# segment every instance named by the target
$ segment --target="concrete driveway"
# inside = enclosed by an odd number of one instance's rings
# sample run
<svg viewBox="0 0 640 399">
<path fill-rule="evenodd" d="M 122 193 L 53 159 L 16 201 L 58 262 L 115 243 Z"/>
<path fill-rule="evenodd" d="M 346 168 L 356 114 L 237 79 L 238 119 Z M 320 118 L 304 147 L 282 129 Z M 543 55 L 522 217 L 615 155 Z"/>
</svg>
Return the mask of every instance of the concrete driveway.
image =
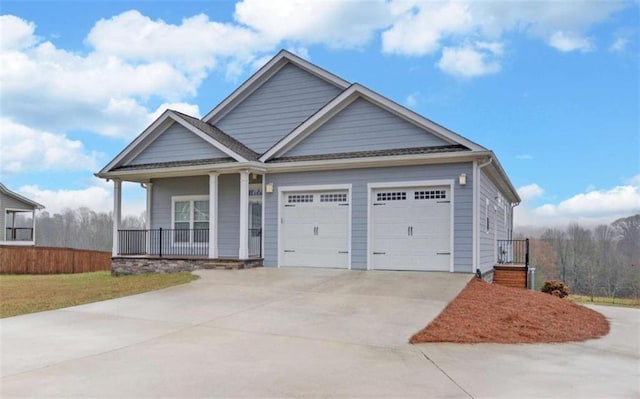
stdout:
<svg viewBox="0 0 640 399">
<path fill-rule="evenodd" d="M 238 271 L 200 271 L 200 281 L 155 292 L 54 311 L 1 320 L 0 393 L 1 397 L 296 397 L 303 396 L 326 397 L 579 397 L 637 397 L 639 393 L 638 309 L 602 308 L 612 319 L 613 333 L 604 339 L 575 344 L 549 345 L 408 345 L 408 338 L 435 317 L 472 276 L 446 273 L 368 272 L 321 269 L 282 269 L 262 268 Z"/>
</svg>

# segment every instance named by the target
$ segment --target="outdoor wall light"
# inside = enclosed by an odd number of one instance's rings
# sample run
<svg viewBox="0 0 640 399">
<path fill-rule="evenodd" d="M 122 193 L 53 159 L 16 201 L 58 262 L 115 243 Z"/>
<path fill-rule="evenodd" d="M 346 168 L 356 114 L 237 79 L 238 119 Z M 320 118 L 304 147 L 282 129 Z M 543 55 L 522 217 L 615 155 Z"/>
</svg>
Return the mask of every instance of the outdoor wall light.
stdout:
<svg viewBox="0 0 640 399">
<path fill-rule="evenodd" d="M 273 192 L 274 184 L 272 183 L 268 183 L 267 185 L 266 183 L 265 189 L 266 193 L 271 193 Z"/>
<path fill-rule="evenodd" d="M 463 173 L 459 175 L 459 185 L 463 186 L 466 185 L 466 175 L 467 174 Z"/>
</svg>

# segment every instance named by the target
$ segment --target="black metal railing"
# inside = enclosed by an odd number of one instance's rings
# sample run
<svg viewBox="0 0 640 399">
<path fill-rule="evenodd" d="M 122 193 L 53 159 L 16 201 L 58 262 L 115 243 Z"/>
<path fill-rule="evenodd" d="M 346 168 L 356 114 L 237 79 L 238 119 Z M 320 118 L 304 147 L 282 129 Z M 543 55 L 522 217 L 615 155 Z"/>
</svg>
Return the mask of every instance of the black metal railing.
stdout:
<svg viewBox="0 0 640 399">
<path fill-rule="evenodd" d="M 119 255 L 152 255 L 160 257 L 167 256 L 208 256 L 209 229 L 170 229 L 158 228 L 160 229 L 142 230 L 119 230 Z"/>
<path fill-rule="evenodd" d="M 204 257 L 208 256 L 209 229 L 168 229 L 161 228 L 148 230 L 143 229 L 127 230 L 118 230 L 119 255 L 123 256 L 144 255 L 149 255 L 161 257 L 168 256 L 191 256 Z M 258 228 L 251 228 L 248 235 L 248 257 L 262 257 L 262 230 Z"/>
<path fill-rule="evenodd" d="M 523 265 L 528 268 L 529 264 L 529 238 L 524 240 L 497 240 L 497 264 L 514 264 Z"/>
<path fill-rule="evenodd" d="M 5 240 L 7 241 L 33 241 L 33 227 L 6 227 Z"/>
<path fill-rule="evenodd" d="M 249 257 L 255 257 L 262 258 L 262 230 L 259 228 L 250 228 L 249 231 L 248 253 Z"/>
</svg>

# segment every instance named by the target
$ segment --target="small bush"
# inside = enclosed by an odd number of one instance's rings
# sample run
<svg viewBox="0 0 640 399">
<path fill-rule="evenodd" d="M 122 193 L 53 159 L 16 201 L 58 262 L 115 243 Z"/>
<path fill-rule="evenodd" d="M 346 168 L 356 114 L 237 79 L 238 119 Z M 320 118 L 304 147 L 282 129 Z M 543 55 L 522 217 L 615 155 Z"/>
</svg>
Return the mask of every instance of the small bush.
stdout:
<svg viewBox="0 0 640 399">
<path fill-rule="evenodd" d="M 546 281 L 541 289 L 542 292 L 546 293 L 562 298 L 564 298 L 568 296 L 570 292 L 569 287 L 563 282 L 559 280 L 550 280 Z"/>
</svg>

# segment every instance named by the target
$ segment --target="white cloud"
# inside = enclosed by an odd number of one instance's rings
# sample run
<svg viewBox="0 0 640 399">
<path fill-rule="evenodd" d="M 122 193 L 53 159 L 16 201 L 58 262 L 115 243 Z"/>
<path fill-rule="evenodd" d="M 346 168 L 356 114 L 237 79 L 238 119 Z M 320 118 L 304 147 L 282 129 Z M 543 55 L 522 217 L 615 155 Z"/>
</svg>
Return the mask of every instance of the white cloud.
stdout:
<svg viewBox="0 0 640 399">
<path fill-rule="evenodd" d="M 0 48 L 2 51 L 13 50 L 19 50 L 32 45 L 39 40 L 34 36 L 35 24 L 31 23 L 27 23 L 18 17 L 11 15 L 0 15 Z"/>
<path fill-rule="evenodd" d="M 627 184 L 640 187 L 640 174 L 639 174 L 627 179 L 625 179 L 625 181 Z"/>
<path fill-rule="evenodd" d="M 258 36 L 274 44 L 283 41 L 288 42 L 301 43 L 305 45 L 322 44 L 332 48 L 355 48 L 363 46 L 372 40 L 376 31 L 391 24 L 391 16 L 388 12 L 388 6 L 383 0 L 355 1 L 306 1 L 272 0 L 267 2 L 260 0 L 245 0 L 236 4 L 234 17 L 238 22 L 247 26 L 256 31 Z"/>
<path fill-rule="evenodd" d="M 35 185 L 26 185 L 19 188 L 18 192 L 35 201 L 44 205 L 47 211 L 52 214 L 57 213 L 61 213 L 66 209 L 76 209 L 82 207 L 86 207 L 95 211 L 102 212 L 110 212 L 113 208 L 112 192 L 102 185 L 91 186 L 83 189 L 73 190 L 68 189 L 54 190 L 41 189 Z"/>
<path fill-rule="evenodd" d="M 410 2 L 394 1 L 391 6 L 392 13 L 398 15 L 392 27 L 385 31 L 382 35 L 382 46 L 383 52 L 419 56 L 432 53 L 439 49 L 444 38 L 450 35 L 457 35 L 474 30 L 473 19 L 468 5 L 460 2 Z"/>
<path fill-rule="evenodd" d="M 390 3 L 390 10 L 395 19 L 392 26 L 382 33 L 382 48 L 385 53 L 418 56 L 437 53 L 440 49 L 445 48 L 439 67 L 460 76 L 476 76 L 499 71 L 500 59 L 503 55 L 502 38 L 507 33 L 525 34 L 542 40 L 560 51 L 589 51 L 594 49 L 593 41 L 585 35 L 591 27 L 608 19 L 612 14 L 630 4 L 622 2 L 584 1 L 561 2 L 557 1 L 537 1 L 533 2 L 513 1 L 445 1 L 395 0 Z M 461 58 L 465 58 L 476 67 L 477 73 L 467 72 L 460 66 Z M 494 59 L 490 61 L 483 60 L 482 54 L 492 54 Z M 466 44 L 470 40 L 477 40 L 473 48 Z"/>
<path fill-rule="evenodd" d="M 537 184 L 533 183 L 525 186 L 523 186 L 517 189 L 519 195 L 524 201 L 528 201 L 539 197 L 544 194 L 544 190 Z"/>
<path fill-rule="evenodd" d="M 441 58 L 436 65 L 444 72 L 451 75 L 461 77 L 468 78 L 500 72 L 501 66 L 494 56 L 495 54 L 487 47 L 481 48 L 477 46 L 465 45 L 465 46 L 453 48 L 449 47 L 444 47 Z"/>
<path fill-rule="evenodd" d="M 405 101 L 406 105 L 410 107 L 414 107 L 418 104 L 419 96 L 420 98 L 420 93 L 416 91 L 408 95 Z"/>
<path fill-rule="evenodd" d="M 154 63 L 159 62 L 168 63 L 178 70 L 184 72 L 192 80 L 198 81 L 204 77 L 208 69 L 217 67 L 219 62 L 228 57 L 235 58 L 245 58 L 250 61 L 254 52 L 273 47 L 277 43 L 268 38 L 258 35 L 250 29 L 235 24 L 212 21 L 204 13 L 183 19 L 179 25 L 170 24 L 160 20 L 153 20 L 136 10 L 131 10 L 109 18 L 98 21 L 88 35 L 86 41 L 99 53 L 112 55 L 128 61 Z"/>
<path fill-rule="evenodd" d="M 0 141 L 1 145 L 0 168 L 4 173 L 13 173 L 50 170 L 96 170 L 99 160 L 103 159 L 103 154 L 85 149 L 81 141 L 68 139 L 65 135 L 35 130 L 31 128 L 14 122 L 7 118 L 0 118 Z"/>
<path fill-rule="evenodd" d="M 555 207 L 556 213 L 560 213 L 568 215 L 600 215 L 612 213 L 630 213 L 640 211 L 640 186 L 618 186 L 608 190 L 595 190 L 584 193 L 578 194 L 566 200 L 561 202 Z"/>
<path fill-rule="evenodd" d="M 629 216 L 640 212 L 640 185 L 636 176 L 632 184 L 616 186 L 610 189 L 597 190 L 593 189 L 584 193 L 580 193 L 557 203 L 546 203 L 537 207 L 533 207 L 526 202 L 539 197 L 544 191 L 535 184 L 523 187 L 518 190 L 524 200 L 522 204 L 515 208 L 515 224 L 522 226 L 552 226 L 565 225 L 571 222 L 576 222 L 591 226 L 603 223 L 607 224 L 619 218 Z"/>
<path fill-rule="evenodd" d="M 629 43 L 628 39 L 622 37 L 618 37 L 611 45 L 609 48 L 610 51 L 618 53 L 624 52 L 624 51 Z"/>
<path fill-rule="evenodd" d="M 74 210 L 83 207 L 88 208 L 97 212 L 103 212 L 107 213 L 113 211 L 113 184 L 97 178 L 93 178 L 85 183 L 86 187 L 77 189 L 63 189 L 55 190 L 43 189 L 36 185 L 25 185 L 15 190 L 19 193 L 45 206 L 45 210 L 51 214 L 62 213 L 66 209 Z M 122 216 L 133 215 L 138 216 L 145 210 L 146 206 L 144 191 L 138 184 L 125 182 L 122 186 Z"/>
<path fill-rule="evenodd" d="M 550 36 L 549 43 L 550 45 L 560 51 L 565 52 L 578 51 L 583 52 L 587 52 L 591 51 L 595 48 L 591 39 L 587 38 L 567 32 L 559 31 Z"/>
</svg>

